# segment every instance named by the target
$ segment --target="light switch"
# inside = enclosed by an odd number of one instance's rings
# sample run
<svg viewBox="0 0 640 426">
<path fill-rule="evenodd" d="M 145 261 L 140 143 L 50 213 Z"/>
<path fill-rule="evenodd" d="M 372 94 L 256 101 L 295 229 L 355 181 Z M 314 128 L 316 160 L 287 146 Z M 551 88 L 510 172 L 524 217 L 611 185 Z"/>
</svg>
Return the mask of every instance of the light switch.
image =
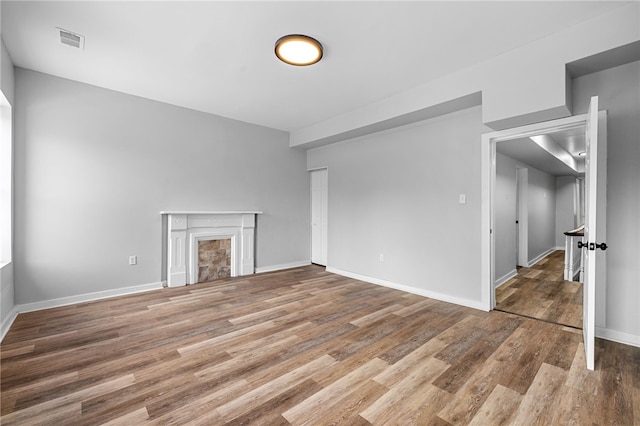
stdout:
<svg viewBox="0 0 640 426">
<path fill-rule="evenodd" d="M 459 204 L 466 204 L 466 194 L 459 194 Z"/>
</svg>

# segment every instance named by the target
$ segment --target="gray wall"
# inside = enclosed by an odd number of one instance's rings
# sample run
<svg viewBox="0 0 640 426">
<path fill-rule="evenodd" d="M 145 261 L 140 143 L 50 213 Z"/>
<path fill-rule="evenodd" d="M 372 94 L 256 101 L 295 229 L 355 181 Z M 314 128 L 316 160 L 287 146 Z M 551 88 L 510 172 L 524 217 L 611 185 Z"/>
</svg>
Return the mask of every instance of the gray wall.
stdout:
<svg viewBox="0 0 640 426">
<path fill-rule="evenodd" d="M 177 107 L 22 69 L 16 69 L 16 163 L 15 270 L 16 302 L 20 304 L 158 282 L 161 278 L 161 210 L 263 210 L 257 221 L 256 266 L 261 267 L 309 261 L 309 178 L 306 169 L 306 153 L 288 148 L 288 133 Z M 128 266 L 129 255 L 138 255 L 138 266 Z"/>
<path fill-rule="evenodd" d="M 516 249 L 516 229 L 515 225 L 516 211 L 516 168 L 526 168 L 528 172 L 527 202 L 528 230 L 527 238 L 528 244 L 528 259 L 530 263 L 535 262 L 541 256 L 558 247 L 564 247 L 564 239 L 558 245 L 555 237 L 558 226 L 556 221 L 559 216 L 564 217 L 573 215 L 573 206 L 568 207 L 564 205 L 565 199 L 563 193 L 562 206 L 557 205 L 558 195 L 556 189 L 557 178 L 529 165 L 502 154 L 496 152 L 496 178 L 494 214 L 495 238 L 495 252 L 494 257 L 495 277 L 497 281 L 509 273 L 516 269 L 517 260 L 515 255 Z M 565 210 L 559 212 L 560 206 Z"/>
<path fill-rule="evenodd" d="M 13 263 L 9 263 L 0 267 L 0 337 L 4 335 L 12 311 L 15 306 L 13 270 Z M 4 43 L 0 37 L 0 90 L 10 104 L 14 105 L 14 69 L 13 64 Z M 5 261 L 8 259 L 0 259 L 0 261 Z"/>
<path fill-rule="evenodd" d="M 576 186 L 576 178 L 572 176 L 558 176 L 556 179 L 556 208 L 555 229 L 556 247 L 561 248 L 565 247 L 565 237 L 564 232 L 574 229 L 577 226 L 582 224 L 576 224 L 576 219 L 574 207 L 574 194 Z"/>
<path fill-rule="evenodd" d="M 494 257 L 495 279 L 498 281 L 516 269 L 516 227 L 515 223 L 516 217 L 516 168 L 518 163 L 513 159 L 500 153 L 496 153 L 496 176 L 494 202 L 494 215 L 495 249 Z"/>
<path fill-rule="evenodd" d="M 12 106 L 14 103 L 14 67 L 3 40 L 0 37 L 0 87 L 4 95 Z"/>
<path fill-rule="evenodd" d="M 258 267 L 309 259 L 308 177 L 304 170 L 304 154 L 288 148 L 284 133 L 137 98 L 28 71 L 17 70 L 17 125 L 16 239 L 15 264 L 16 298 L 22 303 L 158 281 L 160 277 L 160 209 L 218 209 L 257 208 L 267 212 L 258 222 Z M 309 167 L 329 166 L 329 264 L 337 268 L 471 300 L 480 300 L 479 220 L 480 216 L 479 135 L 488 130 L 482 126 L 479 107 L 413 125 L 310 151 L 307 158 Z M 574 114 L 584 113 L 590 95 L 599 94 L 602 108 L 608 109 L 608 266 L 606 296 L 606 329 L 640 337 L 640 258 L 636 247 L 640 237 L 640 143 L 640 66 L 638 62 L 574 79 L 573 88 Z M 175 170 L 166 171 L 173 158 L 184 159 L 184 152 L 198 153 L 197 168 L 182 166 Z M 242 177 L 238 186 L 221 191 L 212 184 L 227 180 L 223 173 Z M 127 255 L 138 254 L 141 263 L 134 267 L 126 266 Z M 458 193 L 467 193 L 468 204 L 457 205 Z M 249 155 L 247 168 L 236 159 L 240 155 Z M 385 262 L 378 262 L 379 253 L 385 253 Z M 129 222 L 149 224 L 134 228 Z"/>
<path fill-rule="evenodd" d="M 606 317 L 606 329 L 632 334 L 640 342 L 640 257 L 638 247 L 640 237 L 640 61 L 577 78 L 573 82 L 573 104 L 575 108 L 574 114 L 585 113 L 591 96 L 599 95 L 600 109 L 608 110 L 607 205 L 607 243 L 609 247 L 607 252 Z"/>
<path fill-rule="evenodd" d="M 555 177 L 532 167 L 528 167 L 528 259 L 530 264 L 535 262 L 541 256 L 555 248 L 555 227 L 556 208 Z"/>
<path fill-rule="evenodd" d="M 478 302 L 481 298 L 480 252 L 480 134 L 488 130 L 483 126 L 480 106 L 415 124 L 308 151 L 308 168 L 328 166 L 328 267 L 383 280 L 460 299 Z M 458 204 L 459 194 L 467 194 L 467 204 Z M 384 262 L 379 261 L 379 254 L 384 254 Z"/>
</svg>

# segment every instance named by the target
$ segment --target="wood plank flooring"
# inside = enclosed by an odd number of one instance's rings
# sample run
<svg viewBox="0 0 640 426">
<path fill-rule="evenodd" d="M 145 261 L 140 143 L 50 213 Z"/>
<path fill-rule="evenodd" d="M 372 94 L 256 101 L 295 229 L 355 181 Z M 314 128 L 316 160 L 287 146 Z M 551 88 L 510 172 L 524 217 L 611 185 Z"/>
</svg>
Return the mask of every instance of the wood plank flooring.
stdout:
<svg viewBox="0 0 640 426">
<path fill-rule="evenodd" d="M 582 282 L 564 281 L 564 250 L 557 250 L 529 268 L 518 267 L 517 276 L 511 279 L 496 289 L 496 309 L 507 312 L 582 329 L 583 310 L 582 305 L 583 289 Z"/>
<path fill-rule="evenodd" d="M 322 267 L 308 267 L 150 292 L 19 315 L 0 346 L 1 402 L 1 425 L 375 425 L 611 424 L 622 425 L 640 424 L 640 349 L 598 339 L 595 372 L 586 371 L 580 330 L 495 311 L 488 313 L 437 301 L 327 273 Z"/>
</svg>

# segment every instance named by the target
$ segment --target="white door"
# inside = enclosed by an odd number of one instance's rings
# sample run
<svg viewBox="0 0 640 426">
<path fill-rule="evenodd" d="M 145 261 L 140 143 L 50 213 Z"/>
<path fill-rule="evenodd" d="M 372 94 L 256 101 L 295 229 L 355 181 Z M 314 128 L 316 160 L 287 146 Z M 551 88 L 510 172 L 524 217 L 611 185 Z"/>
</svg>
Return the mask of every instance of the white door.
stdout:
<svg viewBox="0 0 640 426">
<path fill-rule="evenodd" d="M 606 244 L 606 120 L 599 124 L 598 113 L 598 97 L 592 97 L 587 115 L 586 128 L 586 151 L 585 190 L 585 221 L 584 238 L 580 245 L 583 249 L 584 269 L 583 324 L 583 330 L 587 369 L 593 370 L 595 362 L 595 307 L 596 285 L 603 287 L 606 279 L 606 258 L 605 254 Z"/>
<path fill-rule="evenodd" d="M 320 265 L 326 266 L 327 262 L 327 219 L 328 211 L 327 207 L 328 191 L 328 174 L 327 169 L 311 170 L 311 262 Z"/>
</svg>

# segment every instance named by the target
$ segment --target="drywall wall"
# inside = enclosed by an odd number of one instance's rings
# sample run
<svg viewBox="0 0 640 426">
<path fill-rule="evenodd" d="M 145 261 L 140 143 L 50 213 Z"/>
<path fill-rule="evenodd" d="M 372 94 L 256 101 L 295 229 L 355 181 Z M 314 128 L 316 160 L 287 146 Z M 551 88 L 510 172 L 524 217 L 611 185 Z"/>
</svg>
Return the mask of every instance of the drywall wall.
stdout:
<svg viewBox="0 0 640 426">
<path fill-rule="evenodd" d="M 555 228 L 556 206 L 555 177 L 529 166 L 528 172 L 528 258 L 530 265 L 534 263 L 555 248 Z"/>
<path fill-rule="evenodd" d="M 0 267 L 0 329 L 0 341 L 5 335 L 14 319 L 16 314 L 14 310 L 15 306 L 13 268 L 13 262 Z"/>
<path fill-rule="evenodd" d="M 606 252 L 607 263 L 605 331 L 600 330 L 600 336 L 604 333 L 605 337 L 631 340 L 640 345 L 640 259 L 638 248 L 640 237 L 640 155 L 640 144 L 637 139 L 640 132 L 640 61 L 576 78 L 573 82 L 573 102 L 576 114 L 585 113 L 591 96 L 598 95 L 600 108 L 607 110 L 608 147 L 607 162 L 607 243 L 609 247 Z"/>
<path fill-rule="evenodd" d="M 516 173 L 517 161 L 500 153 L 496 153 L 496 174 L 494 204 L 494 236 L 495 242 L 494 265 L 495 276 L 496 282 L 501 282 L 516 270 L 516 192 Z"/>
<path fill-rule="evenodd" d="M 571 115 L 571 84 L 566 75 L 566 64 L 593 55 L 639 41 L 640 2 L 629 2 L 607 13 L 581 23 L 512 51 L 394 96 L 301 129 L 291 132 L 290 146 L 314 146 L 319 141 L 332 141 L 340 140 L 341 135 L 351 135 L 361 130 L 379 131 L 384 124 L 395 125 L 397 117 L 403 117 L 443 103 L 463 99 L 474 93 L 482 92 L 483 122 L 493 129 L 503 129 L 567 116 Z"/>
<path fill-rule="evenodd" d="M 338 272 L 373 278 L 386 283 L 398 284 L 416 292 L 428 292 L 462 304 L 480 306 L 481 294 L 480 255 L 480 134 L 488 130 L 482 124 L 479 106 L 418 123 L 314 149 L 308 151 L 308 168 L 328 167 L 328 268 Z M 459 204 L 459 194 L 466 194 L 466 204 Z"/>
<path fill-rule="evenodd" d="M 565 237 L 564 232 L 574 229 L 580 224 L 576 224 L 576 210 L 574 196 L 576 189 L 576 178 L 572 176 L 558 176 L 556 179 L 556 196 L 555 241 L 556 247 L 565 247 Z"/>
<path fill-rule="evenodd" d="M 494 215 L 495 244 L 494 263 L 496 282 L 501 282 L 501 279 L 514 271 L 517 263 L 516 255 L 516 171 L 518 167 L 528 169 L 527 202 L 527 221 L 522 220 L 520 226 L 527 226 L 527 259 L 531 264 L 554 249 L 564 247 L 564 231 L 573 228 L 566 223 L 573 220 L 573 185 L 575 177 L 554 177 L 527 164 L 496 152 L 496 171 Z M 559 186 L 564 192 L 560 193 L 556 190 Z M 562 238 L 556 238 L 559 229 Z"/>
<path fill-rule="evenodd" d="M 12 235 L 11 215 L 6 217 L 5 203 L 11 203 L 7 199 L 12 197 L 12 179 L 7 182 L 3 180 L 0 184 L 2 193 L 0 200 L 3 204 L 3 209 L 0 215 L 0 220 L 2 244 L 2 255 L 0 269 L 0 339 L 4 335 L 12 319 L 13 310 L 15 306 L 13 270 L 13 263 L 4 258 L 12 243 Z M 0 37 L 0 90 L 2 94 L 0 102 L 1 126 L 2 138 L 7 136 L 6 120 L 11 120 L 11 107 L 14 103 L 14 67 L 5 45 Z M 4 170 L 11 161 L 11 146 L 2 146 L 0 164 Z"/>
<path fill-rule="evenodd" d="M 15 266 L 16 302 L 21 304 L 156 283 L 161 279 L 161 210 L 261 210 L 256 227 L 256 266 L 265 268 L 309 261 L 309 178 L 306 169 L 306 153 L 288 148 L 287 133 L 99 88 L 23 69 L 16 68 L 16 140 Z M 138 265 L 129 266 L 127 258 L 137 255 Z"/>
<path fill-rule="evenodd" d="M 0 88 L 3 94 L 10 104 L 14 105 L 14 68 L 13 63 L 10 57 L 3 40 L 0 37 Z"/>
</svg>

